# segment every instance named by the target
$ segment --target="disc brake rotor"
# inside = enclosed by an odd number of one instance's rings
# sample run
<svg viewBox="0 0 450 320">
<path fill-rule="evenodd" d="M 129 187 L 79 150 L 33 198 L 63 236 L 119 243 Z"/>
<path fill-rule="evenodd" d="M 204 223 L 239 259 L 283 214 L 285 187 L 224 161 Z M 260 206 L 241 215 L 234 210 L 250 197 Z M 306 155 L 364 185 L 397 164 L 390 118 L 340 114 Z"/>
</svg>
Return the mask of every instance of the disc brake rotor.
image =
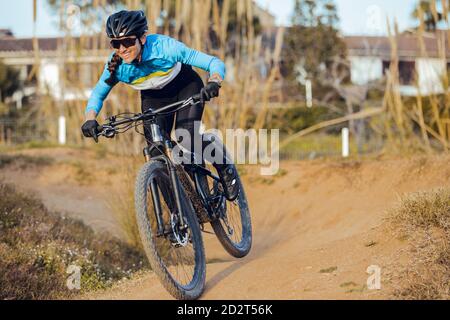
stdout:
<svg viewBox="0 0 450 320">
<path fill-rule="evenodd" d="M 176 242 L 171 244 L 175 246 L 179 246 L 186 247 L 189 241 L 189 234 L 187 226 L 184 227 L 184 230 L 180 230 L 179 221 L 178 215 L 176 214 L 171 213 L 171 223 L 173 234 L 175 238 Z"/>
</svg>

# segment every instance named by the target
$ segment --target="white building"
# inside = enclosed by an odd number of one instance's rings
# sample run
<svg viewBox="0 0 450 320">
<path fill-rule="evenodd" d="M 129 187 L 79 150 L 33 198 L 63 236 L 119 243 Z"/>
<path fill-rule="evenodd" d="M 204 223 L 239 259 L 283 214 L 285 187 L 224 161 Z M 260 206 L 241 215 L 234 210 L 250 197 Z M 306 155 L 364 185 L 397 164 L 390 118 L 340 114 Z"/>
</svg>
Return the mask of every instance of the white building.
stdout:
<svg viewBox="0 0 450 320">
<path fill-rule="evenodd" d="M 63 38 L 39 38 L 36 42 L 39 48 L 37 55 L 33 49 L 33 38 L 18 39 L 10 35 L 2 37 L 0 32 L 0 61 L 19 70 L 21 79 L 25 85 L 22 90 L 14 94 L 13 99 L 20 108 L 22 98 L 34 94 L 37 90 L 43 94 L 50 94 L 54 99 L 61 100 L 88 99 L 91 89 L 98 77 L 103 65 L 111 51 L 108 47 L 106 40 L 96 37 L 92 37 L 81 40 L 77 37 L 67 41 Z M 76 63 L 78 67 L 74 68 Z"/>
<path fill-rule="evenodd" d="M 450 60 L 450 52 L 448 45 L 446 33 L 440 32 L 424 35 L 422 45 L 419 37 L 412 32 L 405 32 L 397 37 L 397 49 L 399 62 L 400 92 L 406 96 L 414 96 L 418 94 L 425 95 L 443 92 L 442 79 L 446 75 Z M 383 37 L 349 36 L 344 38 L 348 52 L 348 58 L 351 64 L 351 82 L 358 85 L 364 85 L 372 81 L 382 79 L 389 68 L 392 58 L 392 50 L 389 38 Z"/>
</svg>

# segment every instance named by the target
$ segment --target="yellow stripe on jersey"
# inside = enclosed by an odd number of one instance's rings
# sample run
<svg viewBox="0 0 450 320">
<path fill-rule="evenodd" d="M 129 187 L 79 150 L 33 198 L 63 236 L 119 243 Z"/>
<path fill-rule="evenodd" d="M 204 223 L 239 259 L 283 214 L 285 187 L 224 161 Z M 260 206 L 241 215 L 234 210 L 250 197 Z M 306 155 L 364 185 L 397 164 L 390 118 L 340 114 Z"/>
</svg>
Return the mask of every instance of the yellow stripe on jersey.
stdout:
<svg viewBox="0 0 450 320">
<path fill-rule="evenodd" d="M 140 84 L 144 82 L 149 79 L 156 77 L 162 77 L 168 75 L 172 72 L 174 68 L 171 69 L 167 71 L 158 71 L 144 77 L 137 79 L 131 83 L 134 85 Z"/>
</svg>

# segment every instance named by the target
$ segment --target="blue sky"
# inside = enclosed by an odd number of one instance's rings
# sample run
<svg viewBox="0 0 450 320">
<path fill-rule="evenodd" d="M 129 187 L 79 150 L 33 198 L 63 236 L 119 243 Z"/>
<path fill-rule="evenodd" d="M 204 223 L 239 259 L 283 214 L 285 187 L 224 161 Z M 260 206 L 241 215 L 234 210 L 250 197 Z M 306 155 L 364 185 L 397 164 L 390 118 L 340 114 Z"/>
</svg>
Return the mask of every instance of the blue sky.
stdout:
<svg viewBox="0 0 450 320">
<path fill-rule="evenodd" d="M 415 0 L 335 0 L 340 18 L 340 28 L 343 33 L 347 35 L 354 34 L 386 34 L 386 17 L 391 20 L 396 19 L 401 30 L 416 25 L 410 16 L 415 4 L 419 1 Z M 276 15 L 278 24 L 285 24 L 289 22 L 293 9 L 295 0 L 255 0 L 263 7 L 267 8 Z"/>
<path fill-rule="evenodd" d="M 399 24 L 401 30 L 414 25 L 414 21 L 409 17 L 416 0 L 334 0 L 338 8 L 338 13 L 341 20 L 340 24 L 340 28 L 343 33 L 347 35 L 354 34 L 384 34 L 386 31 L 385 25 L 386 17 L 391 19 L 396 18 Z M 28 37 L 32 35 L 33 28 L 32 23 L 32 0 L 14 0 L 13 2 L 3 1 L 0 2 L 0 28 L 11 28 L 17 37 Z M 56 28 L 57 17 L 50 11 L 46 0 L 38 0 L 38 9 L 37 36 L 54 36 L 58 35 Z M 293 8 L 294 0 L 255 0 L 264 7 L 269 9 L 277 18 L 277 22 L 281 24 L 285 24 L 289 22 Z"/>
</svg>

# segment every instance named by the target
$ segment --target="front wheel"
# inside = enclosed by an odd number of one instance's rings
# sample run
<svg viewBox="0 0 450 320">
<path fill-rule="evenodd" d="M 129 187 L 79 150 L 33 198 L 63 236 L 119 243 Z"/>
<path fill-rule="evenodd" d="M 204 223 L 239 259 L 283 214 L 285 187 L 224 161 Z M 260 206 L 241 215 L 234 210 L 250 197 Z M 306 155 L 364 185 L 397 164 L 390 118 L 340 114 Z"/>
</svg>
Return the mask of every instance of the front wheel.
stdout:
<svg viewBox="0 0 450 320">
<path fill-rule="evenodd" d="M 140 236 L 147 257 L 153 270 L 169 293 L 177 299 L 187 300 L 196 299 L 203 293 L 206 275 L 206 266 L 203 242 L 199 225 L 196 219 L 195 212 L 183 189 L 179 183 L 181 203 L 185 225 L 181 225 L 179 211 L 177 207 L 169 173 L 166 164 L 159 161 L 150 161 L 145 164 L 140 171 L 136 181 L 135 192 L 135 205 Z"/>
</svg>

